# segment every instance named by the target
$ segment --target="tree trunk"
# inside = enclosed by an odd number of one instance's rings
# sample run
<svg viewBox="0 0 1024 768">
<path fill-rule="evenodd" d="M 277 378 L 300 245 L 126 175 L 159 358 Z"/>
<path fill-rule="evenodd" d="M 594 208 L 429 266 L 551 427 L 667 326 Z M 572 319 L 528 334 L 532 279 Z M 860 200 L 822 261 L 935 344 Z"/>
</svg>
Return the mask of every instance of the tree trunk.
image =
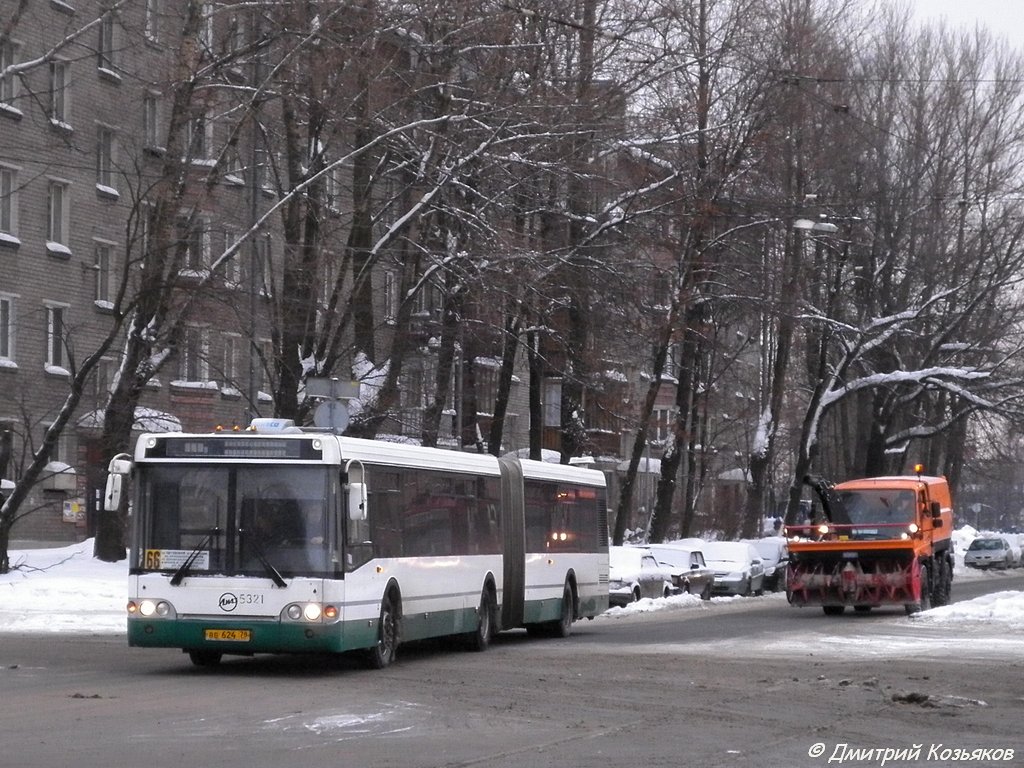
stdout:
<svg viewBox="0 0 1024 768">
<path fill-rule="evenodd" d="M 493 414 L 488 437 L 488 452 L 495 456 L 500 456 L 503 439 L 504 425 L 509 403 L 514 373 L 515 358 L 519 347 L 522 322 L 521 305 L 517 305 L 517 314 L 506 316 L 501 367 L 499 374 Z"/>
</svg>

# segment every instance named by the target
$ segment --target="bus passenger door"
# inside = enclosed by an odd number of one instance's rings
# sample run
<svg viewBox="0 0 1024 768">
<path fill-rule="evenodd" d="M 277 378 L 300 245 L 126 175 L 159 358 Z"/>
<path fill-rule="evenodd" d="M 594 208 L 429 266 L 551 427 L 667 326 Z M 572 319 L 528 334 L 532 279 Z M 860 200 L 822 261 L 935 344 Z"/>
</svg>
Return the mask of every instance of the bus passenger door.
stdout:
<svg viewBox="0 0 1024 768">
<path fill-rule="evenodd" d="M 368 488 L 365 470 L 361 462 L 351 459 L 346 465 L 342 481 L 343 495 L 343 508 L 339 523 L 342 533 L 338 538 L 344 542 L 345 554 L 345 571 L 353 571 L 373 558 L 373 545 L 370 539 Z"/>
</svg>

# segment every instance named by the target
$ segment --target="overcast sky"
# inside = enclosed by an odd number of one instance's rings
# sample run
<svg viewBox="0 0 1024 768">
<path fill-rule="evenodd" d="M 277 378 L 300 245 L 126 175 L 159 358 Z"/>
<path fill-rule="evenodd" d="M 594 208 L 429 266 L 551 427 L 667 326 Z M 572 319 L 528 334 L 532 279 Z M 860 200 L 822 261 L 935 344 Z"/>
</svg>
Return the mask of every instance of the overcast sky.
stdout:
<svg viewBox="0 0 1024 768">
<path fill-rule="evenodd" d="M 909 0 L 917 16 L 923 20 L 944 18 L 953 26 L 973 26 L 980 23 L 995 34 L 1005 38 L 1020 49 L 1024 49 L 1024 0 Z"/>
</svg>

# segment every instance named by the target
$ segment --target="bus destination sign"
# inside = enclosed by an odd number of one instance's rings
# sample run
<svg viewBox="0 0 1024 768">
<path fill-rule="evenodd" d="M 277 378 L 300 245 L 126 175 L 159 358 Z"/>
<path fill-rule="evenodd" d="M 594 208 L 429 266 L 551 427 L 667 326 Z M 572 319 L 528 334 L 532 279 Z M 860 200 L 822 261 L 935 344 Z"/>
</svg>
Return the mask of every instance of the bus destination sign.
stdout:
<svg viewBox="0 0 1024 768">
<path fill-rule="evenodd" d="M 170 437 L 158 439 L 155 446 L 147 450 L 147 457 L 152 458 L 183 459 L 242 459 L 265 460 L 310 460 L 317 461 L 322 459 L 322 450 L 313 446 L 314 439 L 275 438 L 269 437 L 239 437 L 226 436 L 208 436 Z"/>
</svg>

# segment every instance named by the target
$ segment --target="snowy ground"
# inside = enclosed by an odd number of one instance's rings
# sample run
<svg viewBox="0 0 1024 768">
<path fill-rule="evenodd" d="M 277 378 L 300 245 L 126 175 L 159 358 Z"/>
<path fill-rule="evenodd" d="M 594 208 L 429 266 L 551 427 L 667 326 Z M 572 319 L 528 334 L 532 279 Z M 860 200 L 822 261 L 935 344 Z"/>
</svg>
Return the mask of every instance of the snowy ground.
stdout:
<svg viewBox="0 0 1024 768">
<path fill-rule="evenodd" d="M 0 576 L 0 632 L 125 633 L 125 606 L 127 597 L 127 563 L 103 563 L 92 557 L 94 541 L 88 540 L 79 544 L 59 548 L 10 550 L 11 573 Z M 913 620 L 929 623 L 996 624 L 1007 628 L 1024 629 L 1024 592 L 1012 591 L 995 593 L 918 614 Z M 646 599 L 622 608 L 612 608 L 604 616 L 609 620 L 639 613 L 678 610 L 699 610 L 709 607 L 696 596 L 680 595 L 661 599 Z M 963 567 L 963 552 L 977 533 L 968 527 L 955 532 L 957 560 L 954 583 L 992 578 L 996 575 Z M 758 598 L 725 597 L 712 599 L 711 607 L 740 601 L 785 599 L 779 594 Z"/>
</svg>

